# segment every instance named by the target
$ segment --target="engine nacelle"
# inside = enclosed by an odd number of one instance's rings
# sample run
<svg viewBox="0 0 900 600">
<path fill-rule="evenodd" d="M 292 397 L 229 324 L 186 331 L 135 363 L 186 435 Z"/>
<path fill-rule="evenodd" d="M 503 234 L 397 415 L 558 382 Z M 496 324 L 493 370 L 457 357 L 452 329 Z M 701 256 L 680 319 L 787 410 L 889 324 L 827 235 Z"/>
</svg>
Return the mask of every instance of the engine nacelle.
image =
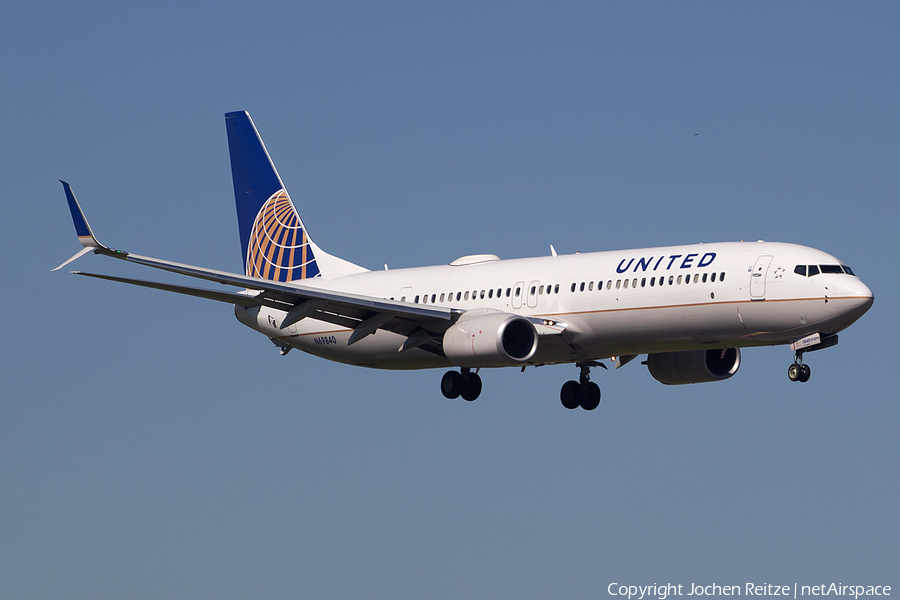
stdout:
<svg viewBox="0 0 900 600">
<path fill-rule="evenodd" d="M 473 368 L 510 366 L 526 362 L 535 354 L 538 343 L 538 334 L 532 323 L 523 317 L 503 312 L 495 312 L 471 317 L 457 322 L 446 331 L 443 337 L 443 349 L 446 356 L 454 365 Z"/>
<path fill-rule="evenodd" d="M 728 379 L 736 373 L 740 365 L 740 351 L 736 348 L 717 349 L 674 352 L 650 354 L 646 363 L 652 376 L 663 384 L 672 385 L 718 381 Z"/>
</svg>

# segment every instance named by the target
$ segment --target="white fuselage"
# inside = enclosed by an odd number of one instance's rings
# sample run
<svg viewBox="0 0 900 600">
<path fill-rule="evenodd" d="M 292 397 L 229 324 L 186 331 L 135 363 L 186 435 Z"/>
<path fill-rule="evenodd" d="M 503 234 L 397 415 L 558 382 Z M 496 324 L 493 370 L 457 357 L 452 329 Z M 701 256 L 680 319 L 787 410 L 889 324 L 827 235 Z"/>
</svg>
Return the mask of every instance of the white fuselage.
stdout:
<svg viewBox="0 0 900 600">
<path fill-rule="evenodd" d="M 616 356 L 700 349 L 785 344 L 812 333 L 833 334 L 849 326 L 870 308 L 874 295 L 858 277 L 842 272 L 806 276 L 794 272 L 797 265 L 843 265 L 837 258 L 812 248 L 784 243 L 742 242 L 704 244 L 506 260 L 485 257 L 462 260 L 463 264 L 366 272 L 340 277 L 303 280 L 305 286 L 470 311 L 488 309 L 563 322 L 566 330 L 560 335 L 541 335 L 537 352 L 526 364 L 534 365 L 598 360 Z M 285 312 L 265 307 L 249 309 L 235 307 L 240 321 L 282 343 L 331 360 L 375 368 L 412 369 L 450 366 L 448 359 L 420 348 L 398 351 L 406 337 L 382 329 L 351 346 L 346 343 L 352 331 L 308 317 L 282 331 L 278 326 Z"/>
</svg>

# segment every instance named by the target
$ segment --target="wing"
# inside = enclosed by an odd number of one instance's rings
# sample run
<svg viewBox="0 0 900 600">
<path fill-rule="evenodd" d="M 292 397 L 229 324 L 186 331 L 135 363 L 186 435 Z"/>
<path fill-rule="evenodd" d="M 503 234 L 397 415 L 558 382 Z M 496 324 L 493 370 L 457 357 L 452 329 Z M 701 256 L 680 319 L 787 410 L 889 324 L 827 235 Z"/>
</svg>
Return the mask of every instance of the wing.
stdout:
<svg viewBox="0 0 900 600">
<path fill-rule="evenodd" d="M 94 235 L 68 184 L 62 181 L 79 240 L 85 248 L 54 270 L 59 269 L 87 253 L 91 252 L 195 278 L 235 287 L 242 288 L 243 292 L 229 292 L 150 281 L 79 272 L 75 274 L 168 291 L 249 307 L 265 306 L 286 312 L 279 328 L 284 329 L 306 317 L 353 329 L 348 344 L 352 344 L 380 329 L 389 330 L 408 337 L 400 351 L 427 344 L 435 336 L 439 336 L 463 314 L 464 310 L 442 307 L 421 305 L 387 299 L 348 293 L 291 282 L 281 282 L 178 263 L 112 249 L 100 243 Z"/>
</svg>

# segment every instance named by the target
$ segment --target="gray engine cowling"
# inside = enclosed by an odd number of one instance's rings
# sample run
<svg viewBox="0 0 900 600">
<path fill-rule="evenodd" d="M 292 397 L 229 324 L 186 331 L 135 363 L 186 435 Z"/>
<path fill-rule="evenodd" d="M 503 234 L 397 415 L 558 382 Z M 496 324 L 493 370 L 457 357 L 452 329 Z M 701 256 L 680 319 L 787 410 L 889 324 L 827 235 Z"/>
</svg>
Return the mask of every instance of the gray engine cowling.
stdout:
<svg viewBox="0 0 900 600">
<path fill-rule="evenodd" d="M 740 351 L 736 348 L 688 351 L 650 354 L 646 363 L 652 376 L 663 384 L 672 385 L 718 381 L 728 379 L 736 373 L 740 365 Z"/>
<path fill-rule="evenodd" d="M 538 335 L 533 324 L 523 317 L 501 312 L 496 312 L 475 316 L 458 321 L 446 331 L 443 337 L 443 349 L 446 356 L 454 365 L 473 368 L 510 366 L 526 362 L 535 354 L 538 343 Z"/>
</svg>

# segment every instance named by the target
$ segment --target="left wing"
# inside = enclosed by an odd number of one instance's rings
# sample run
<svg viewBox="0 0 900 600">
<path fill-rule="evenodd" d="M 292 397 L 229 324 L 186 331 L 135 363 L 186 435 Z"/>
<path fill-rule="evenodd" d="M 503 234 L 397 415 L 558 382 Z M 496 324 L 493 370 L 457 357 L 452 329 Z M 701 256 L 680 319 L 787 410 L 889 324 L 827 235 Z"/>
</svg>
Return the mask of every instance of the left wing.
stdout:
<svg viewBox="0 0 900 600">
<path fill-rule="evenodd" d="M 62 182 L 78 237 L 84 248 L 53 271 L 58 270 L 89 252 L 109 256 L 187 276 L 245 289 L 242 293 L 220 291 L 142 280 L 80 272 L 76 274 L 194 296 L 248 307 L 265 306 L 286 312 L 279 328 L 284 329 L 306 317 L 353 329 L 348 345 L 356 342 L 379 329 L 389 330 L 408 337 L 407 341 L 399 350 L 403 350 L 429 343 L 433 337 L 438 337 L 466 311 L 458 309 L 414 304 L 386 299 L 319 288 L 291 282 L 280 282 L 173 262 L 116 250 L 101 244 L 93 233 L 68 183 Z"/>
</svg>

